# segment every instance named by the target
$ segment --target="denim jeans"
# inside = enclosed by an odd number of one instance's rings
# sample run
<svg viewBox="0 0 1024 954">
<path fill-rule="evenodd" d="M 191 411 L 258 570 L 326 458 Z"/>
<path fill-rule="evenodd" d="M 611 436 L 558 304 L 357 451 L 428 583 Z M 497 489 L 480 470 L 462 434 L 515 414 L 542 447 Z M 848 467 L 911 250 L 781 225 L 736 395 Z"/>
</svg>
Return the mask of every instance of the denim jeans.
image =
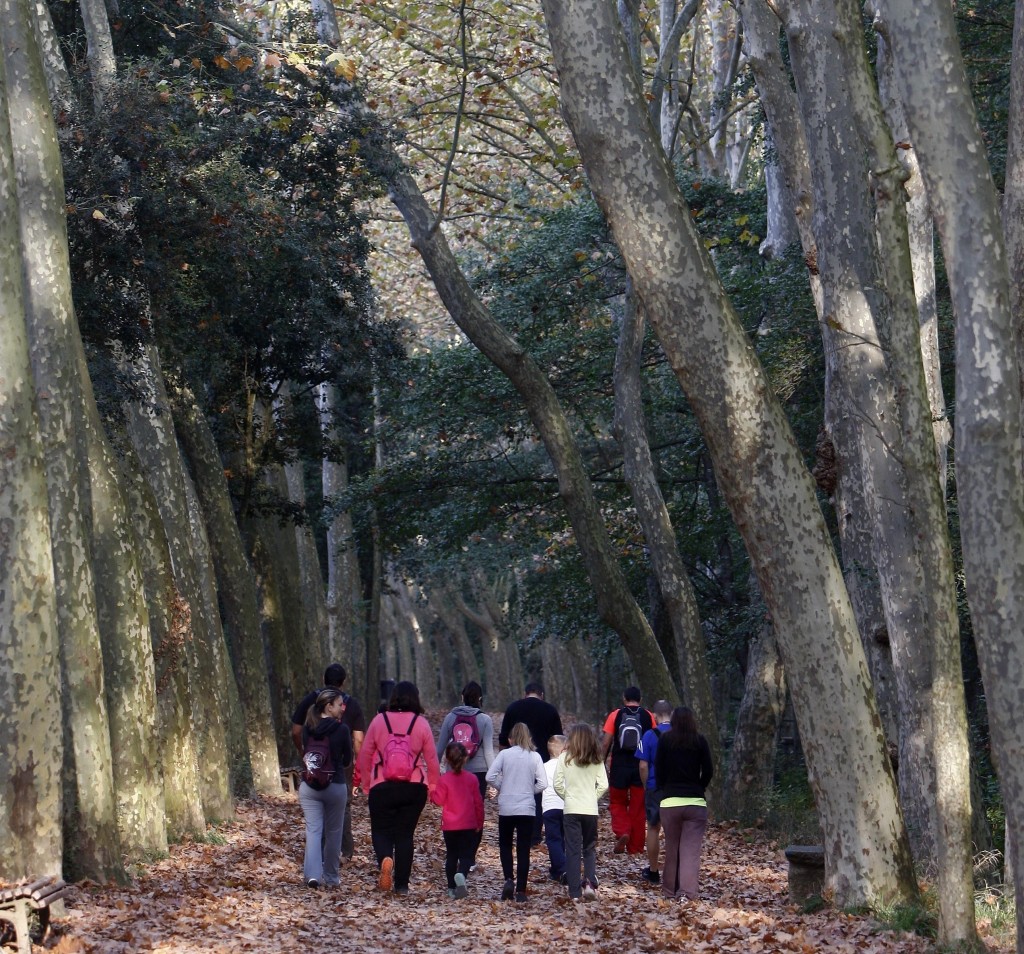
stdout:
<svg viewBox="0 0 1024 954">
<path fill-rule="evenodd" d="M 545 839 L 550 861 L 550 874 L 552 878 L 557 880 L 565 873 L 566 865 L 563 824 L 563 811 L 559 809 L 551 809 L 543 813 Z"/>
<path fill-rule="evenodd" d="M 348 799 L 348 787 L 344 784 L 331 783 L 324 790 L 316 790 L 303 781 L 299 789 L 299 800 L 304 814 L 306 827 L 306 839 L 303 870 L 303 876 L 306 881 L 314 879 L 325 884 L 336 885 L 340 883 L 339 865 L 345 810 Z"/>
</svg>

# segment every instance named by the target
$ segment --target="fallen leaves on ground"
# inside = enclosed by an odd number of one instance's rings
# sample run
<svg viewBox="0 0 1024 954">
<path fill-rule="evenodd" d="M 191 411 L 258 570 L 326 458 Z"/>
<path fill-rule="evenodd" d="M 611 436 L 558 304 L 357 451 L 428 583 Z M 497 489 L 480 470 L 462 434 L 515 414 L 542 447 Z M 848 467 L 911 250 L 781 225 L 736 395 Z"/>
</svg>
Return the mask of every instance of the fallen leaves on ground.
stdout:
<svg viewBox="0 0 1024 954">
<path fill-rule="evenodd" d="M 458 901 L 447 898 L 439 810 L 428 804 L 417 830 L 417 851 L 410 894 L 405 898 L 378 892 L 364 795 L 354 802 L 355 857 L 343 865 L 340 891 L 312 891 L 301 884 L 304 820 L 295 794 L 240 802 L 233 822 L 216 830 L 223 844 L 192 842 L 172 846 L 169 857 L 144 867 L 129 887 L 78 884 L 44 949 L 62 954 L 205 954 L 225 952 L 301 952 L 318 951 L 419 954 L 462 949 L 480 952 L 688 952 L 772 952 L 858 954 L 924 954 L 930 946 L 924 938 L 881 930 L 872 920 L 827 910 L 805 915 L 788 903 L 785 861 L 778 847 L 726 826 L 711 826 L 705 844 L 699 902 L 670 903 L 640 877 L 646 856 L 615 855 L 607 814 L 602 817 L 597 871 L 601 882 L 597 903 L 570 903 L 564 889 L 548 879 L 547 855 L 543 847 L 532 852 L 529 899 L 525 905 L 498 901 L 502 880 L 496 842 L 496 806 L 491 802 L 477 871 L 470 876 L 470 897 Z"/>
</svg>

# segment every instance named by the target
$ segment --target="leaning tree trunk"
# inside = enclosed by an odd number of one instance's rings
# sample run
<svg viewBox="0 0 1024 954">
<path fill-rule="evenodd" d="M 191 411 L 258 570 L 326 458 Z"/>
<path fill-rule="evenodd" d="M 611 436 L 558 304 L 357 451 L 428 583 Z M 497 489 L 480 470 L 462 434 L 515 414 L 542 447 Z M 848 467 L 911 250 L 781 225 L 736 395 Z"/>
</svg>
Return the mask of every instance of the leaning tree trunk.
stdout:
<svg viewBox="0 0 1024 954">
<path fill-rule="evenodd" d="M 215 616 L 209 613 L 203 597 L 201 563 L 205 556 L 196 549 L 190 520 L 187 487 L 188 480 L 175 434 L 156 347 L 148 346 L 128 369 L 144 398 L 127 406 L 128 434 L 158 512 L 166 539 L 176 589 L 189 614 L 190 636 L 186 641 L 191 713 L 198 759 L 203 768 L 200 777 L 203 808 L 207 822 L 215 822 L 231 817 L 233 810 L 227 739 L 230 717 L 223 706 L 210 706 L 207 700 L 225 698 L 216 679 L 217 643 L 224 643 L 219 614 L 214 601 Z"/>
<path fill-rule="evenodd" d="M 693 589 L 678 550 L 675 531 L 657 479 L 655 462 L 648 443 L 641 391 L 641 366 L 645 324 L 643 312 L 633 293 L 632 283 L 628 281 L 614 368 L 615 407 L 613 429 L 623 454 L 623 469 L 643 532 L 650 559 L 680 653 L 680 685 L 682 697 L 693 711 L 709 743 L 715 764 L 720 763 L 722 751 L 714 711 L 706 653 L 706 645 Z M 720 794 L 720 775 L 715 775 L 708 792 L 712 806 Z M 674 704 L 679 697 L 667 697 Z"/>
<path fill-rule="evenodd" d="M 89 543 L 90 506 L 84 442 L 84 399 L 77 374 L 77 356 L 82 347 L 72 303 L 61 163 L 42 65 L 27 3 L 5 0 L 0 7 L 0 33 L 4 49 L 4 80 L 8 93 L 8 123 L 15 175 L 23 273 L 25 277 L 25 312 L 46 464 L 65 705 L 65 797 L 65 850 L 74 873 L 102 880 L 123 875 L 117 831 L 109 730 Z"/>
<path fill-rule="evenodd" d="M 118 450 L 123 462 L 122 484 L 135 528 L 149 617 L 155 675 L 159 764 L 164 784 L 164 807 L 169 840 L 178 840 L 187 834 L 196 834 L 205 831 L 197 738 L 193 728 L 189 660 L 193 638 L 192 609 L 177 588 L 168 540 L 153 491 L 144 478 L 142 466 L 128 440 Z"/>
<path fill-rule="evenodd" d="M 6 528 L 0 534 L 0 658 L 0 879 L 14 881 L 34 875 L 58 875 L 62 872 L 61 789 L 62 739 L 52 729 L 52 707 L 60 692 L 56 598 L 48 509 L 45 462 L 36 407 L 25 315 L 18 212 L 6 95 L 4 49 L 0 46 L 0 383 L 0 510 Z M 0 3 L 0 17 L 11 17 L 10 0 Z"/>
<path fill-rule="evenodd" d="M 209 426 L 191 393 L 183 387 L 175 389 L 171 397 L 176 431 L 185 449 L 206 523 L 226 630 L 230 641 L 235 676 L 244 713 L 254 787 L 262 794 L 275 794 L 280 791 L 280 767 L 274 735 L 267 666 L 261 635 L 257 593 L 252 568 L 246 555 L 238 525 L 232 508 L 222 463 Z"/>
<path fill-rule="evenodd" d="M 79 372 L 87 409 L 85 422 L 93 520 L 92 543 L 98 618 L 101 632 L 106 695 L 109 718 L 118 825 L 122 854 L 134 860 L 150 858 L 167 850 L 167 833 L 164 803 L 164 780 L 153 754 L 157 746 L 156 684 L 148 607 L 146 601 L 139 546 L 119 480 L 118 465 L 95 406 L 84 355 L 79 355 Z"/>
<path fill-rule="evenodd" d="M 1020 471 L 1022 455 L 1020 381 L 1013 348 L 1014 321 L 1010 306 L 1010 280 L 997 199 L 957 39 L 952 9 L 942 4 L 918 4 L 910 0 L 886 0 L 880 5 L 886 17 L 904 106 L 942 242 L 956 320 L 956 460 L 962 543 L 969 604 L 988 705 L 990 728 L 1010 830 L 1019 833 L 1024 822 L 1024 737 L 1019 729 L 1024 716 L 1024 642 L 1020 638 L 1020 621 L 1024 613 L 1024 492 Z M 1024 950 L 1024 920 L 1017 920 L 1017 947 Z M 1017 910 L 1024 908 L 1024 886 L 1019 880 L 1016 890 Z"/>
<path fill-rule="evenodd" d="M 810 775 L 824 829 L 829 883 L 841 905 L 916 896 L 909 850 L 855 620 L 811 481 L 791 430 L 720 283 L 646 115 L 644 96 L 629 65 L 613 11 L 600 0 L 543 0 L 560 86 L 563 106 L 595 192 L 654 329 L 697 417 L 715 463 L 720 485 L 745 542 L 776 629 L 793 692 Z"/>
<path fill-rule="evenodd" d="M 433 610 L 437 615 L 443 626 L 447 629 L 457 657 L 463 686 L 472 680 L 482 685 L 480 666 L 466 630 L 465 619 L 454 603 L 449 585 L 434 587 L 428 591 L 428 599 Z"/>
<path fill-rule="evenodd" d="M 1010 313 L 1014 316 L 1014 342 L 1020 391 L 1024 394 L 1024 4 L 1015 3 L 1011 69 L 1011 85 L 1009 97 L 1009 119 L 1007 137 L 1007 148 L 1002 217 L 1009 269 Z M 1024 430 L 1024 418 L 1020 424 Z"/>
<path fill-rule="evenodd" d="M 367 151 L 367 161 L 387 183 L 390 198 L 403 216 L 411 236 L 451 317 L 478 349 L 504 373 L 518 393 L 545 446 L 558 476 L 559 493 L 569 517 L 602 620 L 618 633 L 635 670 L 642 675 L 644 692 L 653 697 L 671 698 L 676 694 L 669 669 L 648 623 L 633 596 L 618 563 L 571 428 L 550 382 L 527 352 L 497 322 L 471 288 L 453 254 L 442 229 L 408 170 L 391 148 L 378 142 Z"/>
</svg>

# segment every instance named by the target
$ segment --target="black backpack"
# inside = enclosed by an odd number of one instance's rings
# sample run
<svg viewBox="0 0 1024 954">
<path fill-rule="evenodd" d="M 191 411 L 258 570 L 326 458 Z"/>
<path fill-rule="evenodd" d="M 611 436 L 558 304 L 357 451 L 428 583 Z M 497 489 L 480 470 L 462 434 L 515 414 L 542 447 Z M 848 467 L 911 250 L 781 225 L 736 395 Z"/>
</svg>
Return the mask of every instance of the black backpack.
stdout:
<svg viewBox="0 0 1024 954">
<path fill-rule="evenodd" d="M 318 738 L 309 732 L 304 748 L 303 760 L 305 768 L 303 779 L 310 787 L 316 790 L 324 790 L 331 782 L 335 773 L 335 768 L 331 752 L 330 739 L 333 731 Z"/>
<path fill-rule="evenodd" d="M 616 735 L 618 747 L 622 752 L 635 752 L 645 731 L 645 727 L 640 715 L 642 711 L 638 708 L 635 712 L 624 707 L 619 710 Z"/>
</svg>

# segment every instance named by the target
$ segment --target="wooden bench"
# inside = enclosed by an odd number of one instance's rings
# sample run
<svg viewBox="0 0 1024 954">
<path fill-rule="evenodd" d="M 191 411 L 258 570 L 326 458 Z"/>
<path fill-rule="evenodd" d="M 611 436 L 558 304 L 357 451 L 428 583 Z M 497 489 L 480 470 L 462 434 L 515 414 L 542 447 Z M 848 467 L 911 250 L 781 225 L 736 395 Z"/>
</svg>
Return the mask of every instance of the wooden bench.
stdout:
<svg viewBox="0 0 1024 954">
<path fill-rule="evenodd" d="M 299 765 L 282 769 L 281 772 L 282 785 L 285 791 L 292 793 L 297 792 L 302 778 L 302 774 L 305 766 Z"/>
<path fill-rule="evenodd" d="M 31 954 L 31 941 L 29 927 L 29 911 L 36 911 L 40 926 L 40 941 L 45 936 L 49 923 L 50 905 L 64 897 L 70 889 L 62 879 L 50 876 L 31 882 L 24 883 L 0 890 L 0 920 L 6 921 L 13 925 L 18 954 Z M 0 930 L 0 938 L 4 932 Z"/>
<path fill-rule="evenodd" d="M 824 888 L 825 864 L 824 847 L 818 846 L 789 845 L 784 851 L 788 864 L 788 884 L 791 903 L 802 904 L 812 897 L 821 895 Z"/>
</svg>

